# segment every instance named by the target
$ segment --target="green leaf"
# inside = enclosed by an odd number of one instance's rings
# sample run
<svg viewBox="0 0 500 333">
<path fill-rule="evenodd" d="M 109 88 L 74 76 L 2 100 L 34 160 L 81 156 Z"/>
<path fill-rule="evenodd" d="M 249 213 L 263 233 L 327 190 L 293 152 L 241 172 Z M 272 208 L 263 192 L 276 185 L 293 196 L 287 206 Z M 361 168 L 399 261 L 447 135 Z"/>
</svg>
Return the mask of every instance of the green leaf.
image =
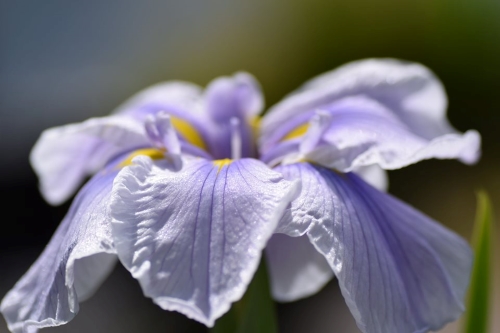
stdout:
<svg viewBox="0 0 500 333">
<path fill-rule="evenodd" d="M 475 256 L 474 265 L 472 273 L 471 283 L 466 311 L 466 318 L 463 333 L 487 333 L 490 310 L 490 304 L 492 269 L 492 263 L 491 259 L 493 250 L 493 220 L 491 204 L 487 192 L 481 191 L 477 193 L 478 200 L 478 204 L 474 229 L 473 241 L 473 245 Z"/>
<path fill-rule="evenodd" d="M 215 326 L 209 331 L 212 333 L 252 333 L 256 332 L 263 333 L 277 333 L 278 329 L 276 319 L 276 314 L 275 305 L 270 294 L 267 266 L 263 257 L 251 283 L 242 299 L 233 305 L 229 312 L 215 322 Z"/>
</svg>

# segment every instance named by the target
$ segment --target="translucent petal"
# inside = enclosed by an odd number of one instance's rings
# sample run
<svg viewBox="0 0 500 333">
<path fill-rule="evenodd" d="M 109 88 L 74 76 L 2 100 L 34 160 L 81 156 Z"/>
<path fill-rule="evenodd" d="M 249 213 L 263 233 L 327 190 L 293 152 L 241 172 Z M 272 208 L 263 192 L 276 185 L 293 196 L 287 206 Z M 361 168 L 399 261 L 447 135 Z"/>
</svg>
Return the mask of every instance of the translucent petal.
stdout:
<svg viewBox="0 0 500 333">
<path fill-rule="evenodd" d="M 292 237 L 282 234 L 274 234 L 269 241 L 266 247 L 266 256 L 269 269 L 272 294 L 275 300 L 283 302 L 288 302 L 297 300 L 314 294 L 320 290 L 333 276 L 333 272 L 327 261 L 314 247 L 309 240 L 307 236 L 296 237 Z"/>
</svg>

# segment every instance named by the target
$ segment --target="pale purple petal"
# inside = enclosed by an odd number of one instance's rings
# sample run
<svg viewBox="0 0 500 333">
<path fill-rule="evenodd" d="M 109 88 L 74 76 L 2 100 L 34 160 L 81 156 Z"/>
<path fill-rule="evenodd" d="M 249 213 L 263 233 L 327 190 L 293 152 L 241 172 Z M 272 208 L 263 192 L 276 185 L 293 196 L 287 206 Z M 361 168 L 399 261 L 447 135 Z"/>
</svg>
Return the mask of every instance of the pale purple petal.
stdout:
<svg viewBox="0 0 500 333">
<path fill-rule="evenodd" d="M 39 328 L 62 325 L 73 319 L 79 309 L 79 303 L 91 296 L 110 272 L 117 260 L 111 236 L 110 218 L 107 213 L 108 203 L 111 191 L 112 181 L 117 172 L 110 169 L 98 174 L 85 185 L 76 197 L 69 211 L 44 251 L 28 271 L 7 294 L 1 303 L 0 310 L 3 314 L 10 330 L 15 333 L 32 333 L 37 332 Z"/>
<path fill-rule="evenodd" d="M 197 117 L 201 115 L 201 105 L 200 105 L 202 89 L 198 86 L 190 83 L 179 81 L 174 81 L 170 82 L 165 82 L 154 85 L 140 92 L 133 96 L 117 108 L 114 113 L 129 115 L 143 121 L 149 114 L 153 115 L 161 111 L 165 111 L 176 116 L 188 114 L 188 116 Z"/>
<path fill-rule="evenodd" d="M 372 186 L 378 189 L 378 190 L 386 192 L 388 190 L 389 184 L 388 176 L 386 171 L 377 165 L 367 165 L 369 166 L 364 166 L 356 168 L 352 171 L 359 176 L 366 182 Z"/>
<path fill-rule="evenodd" d="M 307 133 L 301 137 L 279 143 L 263 155 L 264 160 L 276 155 L 275 151 L 283 150 L 282 146 L 288 146 L 294 142 L 299 143 L 299 149 L 281 157 L 285 163 L 293 163 L 300 160 L 308 160 L 345 172 L 352 171 L 356 168 L 375 164 L 385 169 L 397 169 L 425 159 L 436 158 L 458 158 L 466 163 L 472 163 L 476 161 L 479 155 L 480 137 L 478 133 L 472 130 L 467 132 L 463 135 L 454 133 L 447 134 L 428 140 L 410 131 L 406 124 L 394 117 L 393 113 L 383 105 L 376 101 L 363 96 L 354 96 L 342 99 L 321 110 L 322 113 L 329 113 L 331 118 L 322 120 L 329 126 L 322 136 L 321 140 L 316 140 L 316 147 L 309 146 L 308 152 L 303 153 L 300 149 L 303 143 L 309 141 L 309 132 L 314 132 L 314 117 L 315 113 L 311 112 L 311 125 Z"/>
<path fill-rule="evenodd" d="M 60 204 L 69 198 L 80 185 L 85 178 L 101 169 L 113 158 L 120 154 L 150 145 L 149 141 L 145 135 L 143 125 L 132 118 L 123 116 L 111 116 L 100 118 L 93 118 L 81 123 L 52 128 L 44 131 L 32 150 L 30 157 L 31 164 L 39 178 L 41 191 L 45 199 L 52 204 Z"/>
<path fill-rule="evenodd" d="M 270 109 L 269 113 L 263 121 L 263 133 L 264 139 L 284 122 L 293 117 L 329 104 L 343 97 L 357 95 L 365 95 L 378 101 L 390 108 L 416 134 L 425 138 L 430 139 L 453 131 L 446 119 L 447 98 L 443 86 L 436 76 L 427 68 L 419 64 L 400 61 L 393 59 L 368 59 L 349 63 L 334 70 L 321 75 L 308 82 L 300 89 Z"/>
<path fill-rule="evenodd" d="M 389 195 L 375 189 L 353 174 L 339 174 L 327 169 L 304 163 L 276 168 L 288 179 L 302 179 L 304 189 L 299 198 L 292 202 L 291 211 L 280 223 L 286 224 L 279 227 L 291 234 L 307 232 L 310 239 L 329 262 L 335 273 L 346 301 L 361 330 L 370 333 L 403 332 L 425 332 L 439 329 L 446 323 L 457 319 L 464 310 L 463 301 L 468 284 L 472 261 L 472 253 L 466 242 L 455 234 L 419 212 Z M 307 197 L 312 195 L 323 197 L 322 201 L 313 202 Z M 326 201 L 330 201 L 327 207 L 321 204 Z"/>
<path fill-rule="evenodd" d="M 252 127 L 257 115 L 263 110 L 263 97 L 257 82 L 252 76 L 246 73 L 237 73 L 231 77 L 221 77 L 211 82 L 203 93 L 200 87 L 191 84 L 180 82 L 170 82 L 159 84 L 147 89 L 133 97 L 122 106 L 117 109 L 117 113 L 129 115 L 142 121 L 149 115 L 154 115 L 160 112 L 165 112 L 177 120 L 181 120 L 189 124 L 189 133 L 195 131 L 203 143 L 198 145 L 217 159 L 228 158 L 234 158 L 231 136 L 232 132 L 231 119 L 236 118 L 239 122 L 237 134 L 240 138 L 241 144 L 239 155 L 246 157 L 251 157 L 255 156 L 254 136 Z"/>
<path fill-rule="evenodd" d="M 230 308 L 231 303 L 241 298 L 257 267 L 264 247 L 274 230 L 283 212 L 298 191 L 297 183 L 289 182 L 257 160 L 244 159 L 228 163 L 197 160 L 185 162 L 183 169 L 177 172 L 155 166 L 151 159 L 142 156 L 134 159 L 132 166 L 123 169 L 115 180 L 111 207 L 113 234 L 117 251 L 122 262 L 139 281 L 145 294 L 164 309 L 178 311 L 209 326 Z"/>
<path fill-rule="evenodd" d="M 290 131 L 308 122 L 314 115 L 317 110 L 336 109 L 340 100 L 364 95 L 364 99 L 374 101 L 386 110 L 384 117 L 388 120 L 394 120 L 410 135 L 422 142 L 422 147 L 410 147 L 402 162 L 388 162 L 371 157 L 384 168 L 394 169 L 429 158 L 457 158 L 466 163 L 473 163 L 478 160 L 480 138 L 477 132 L 469 131 L 463 136 L 451 127 L 446 118 L 447 99 L 442 85 L 432 72 L 422 65 L 389 59 L 369 59 L 348 64 L 312 80 L 299 90 L 271 108 L 262 121 L 259 150 L 265 155 L 271 154 Z M 345 131 L 350 130 L 350 135 L 359 130 L 355 125 L 352 129 L 346 128 L 354 124 L 343 124 Z M 362 149 L 359 154 L 363 153 L 366 147 L 366 142 L 358 142 Z M 333 125 L 339 120 L 333 115 Z M 337 153 L 338 146 L 335 145 L 333 153 Z M 349 159 L 354 160 L 353 150 Z M 345 109 L 342 113 L 350 112 Z"/>
<path fill-rule="evenodd" d="M 240 154 L 243 157 L 255 157 L 254 137 L 252 123 L 257 115 L 262 111 L 263 105 L 263 97 L 257 82 L 252 76 L 246 73 L 238 73 L 231 77 L 223 77 L 216 79 L 209 84 L 204 95 L 204 108 L 210 120 L 205 125 L 207 134 L 207 139 L 210 151 L 215 158 L 237 158 L 234 154 L 234 148 L 232 144 L 234 136 L 234 126 L 231 125 L 231 121 L 238 120 L 237 133 L 241 141 Z"/>
<path fill-rule="evenodd" d="M 208 113 L 214 121 L 219 122 L 226 121 L 232 117 L 236 117 L 240 119 L 248 119 L 259 115 L 262 111 L 264 102 L 260 87 L 254 77 L 247 73 L 241 72 L 231 77 L 223 77 L 213 80 L 207 87 L 205 93 L 205 106 Z"/>
<path fill-rule="evenodd" d="M 296 237 L 292 237 L 282 234 L 274 234 L 269 241 L 266 247 L 266 257 L 270 276 L 271 290 L 274 299 L 283 302 L 288 302 L 297 300 L 317 293 L 333 276 L 333 271 L 323 256 L 314 247 L 309 240 L 307 236 Z"/>
</svg>

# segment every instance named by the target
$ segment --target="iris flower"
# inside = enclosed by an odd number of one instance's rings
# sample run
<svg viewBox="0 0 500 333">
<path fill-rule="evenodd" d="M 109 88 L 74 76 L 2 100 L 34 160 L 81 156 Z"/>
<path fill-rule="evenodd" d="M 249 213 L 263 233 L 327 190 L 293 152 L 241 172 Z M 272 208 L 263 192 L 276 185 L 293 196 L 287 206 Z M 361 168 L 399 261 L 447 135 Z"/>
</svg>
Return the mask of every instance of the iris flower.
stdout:
<svg viewBox="0 0 500 333">
<path fill-rule="evenodd" d="M 36 332 L 39 328 L 67 323 L 77 314 L 80 302 L 90 297 L 119 260 L 139 282 L 145 295 L 165 310 L 175 310 L 210 327 L 245 293 L 264 251 L 270 271 L 272 294 L 277 301 L 291 301 L 313 294 L 335 276 L 352 315 L 363 333 L 420 332 L 437 329 L 461 315 L 472 262 L 471 250 L 463 239 L 413 208 L 384 192 L 386 169 L 396 169 L 429 158 L 456 158 L 470 165 L 478 159 L 480 138 L 475 130 L 460 134 L 446 120 L 447 99 L 442 84 L 430 71 L 421 65 L 386 59 L 353 62 L 312 80 L 259 117 L 264 102 L 259 86 L 250 74 L 241 73 L 212 81 L 205 90 L 189 83 L 171 82 L 153 86 L 129 100 L 110 116 L 46 130 L 32 150 L 31 162 L 40 179 L 40 190 L 49 203 L 58 204 L 68 199 L 88 176 L 94 175 L 77 194 L 68 213 L 40 257 L 5 297 L 0 308 L 12 332 Z"/>
</svg>

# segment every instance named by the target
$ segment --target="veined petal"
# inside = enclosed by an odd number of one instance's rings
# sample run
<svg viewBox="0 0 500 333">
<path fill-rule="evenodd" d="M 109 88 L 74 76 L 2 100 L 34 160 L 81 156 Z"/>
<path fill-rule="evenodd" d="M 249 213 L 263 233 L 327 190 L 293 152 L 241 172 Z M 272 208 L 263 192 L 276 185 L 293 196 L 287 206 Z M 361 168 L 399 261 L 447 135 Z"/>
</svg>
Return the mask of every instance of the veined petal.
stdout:
<svg viewBox="0 0 500 333">
<path fill-rule="evenodd" d="M 45 199 L 52 204 L 60 204 L 70 197 L 85 178 L 101 169 L 116 155 L 142 147 L 151 146 L 145 135 L 143 125 L 130 117 L 120 116 L 110 116 L 112 117 L 93 118 L 81 123 L 52 128 L 44 131 L 31 152 L 30 159 L 32 166 L 40 179 L 40 189 Z"/>
<path fill-rule="evenodd" d="M 140 283 L 145 294 L 164 309 L 178 311 L 209 326 L 230 308 L 231 303 L 241 298 L 257 267 L 264 247 L 274 230 L 283 212 L 298 191 L 298 185 L 283 179 L 281 175 L 267 168 L 263 163 L 252 159 L 212 161 L 200 160 L 185 163 L 184 168 L 177 172 L 159 168 L 148 157 L 137 157 L 131 166 L 122 170 L 115 180 L 111 207 L 113 236 L 120 260 Z"/>
<path fill-rule="evenodd" d="M 305 124 L 314 114 L 315 110 L 328 109 L 343 98 L 362 95 L 380 104 L 405 127 L 408 133 L 432 146 L 432 152 L 418 153 L 419 157 L 411 160 L 415 162 L 424 158 L 459 158 L 466 163 L 474 163 L 479 158 L 479 135 L 474 131 L 467 132 L 465 136 L 461 136 L 448 122 L 446 118 L 447 99 L 443 86 L 431 71 L 422 65 L 390 59 L 369 59 L 350 63 L 316 78 L 307 83 L 300 89 L 270 109 L 262 121 L 260 144 L 261 153 L 267 154 L 282 140 Z M 449 148 L 453 153 L 445 154 L 441 152 Z M 436 152 L 436 146 L 440 146 L 440 152 Z"/>
<path fill-rule="evenodd" d="M 329 282 L 334 274 L 326 259 L 314 248 L 307 236 L 292 237 L 282 234 L 274 234 L 269 241 L 266 247 L 266 256 L 270 274 L 271 290 L 273 296 L 275 300 L 283 302 L 291 302 L 315 294 Z"/>
<path fill-rule="evenodd" d="M 68 213 L 42 254 L 27 272 L 7 294 L 0 305 L 0 310 L 3 314 L 12 333 L 35 333 L 41 328 L 62 325 L 73 319 L 79 309 L 79 302 L 90 297 L 110 272 L 117 260 L 115 253 L 111 236 L 110 219 L 107 213 L 108 203 L 115 171 L 109 170 L 98 174 L 85 185 L 76 197 Z"/>
<path fill-rule="evenodd" d="M 353 174 L 339 174 L 324 168 L 304 163 L 276 168 L 288 179 L 302 179 L 303 190 L 299 198 L 293 201 L 288 215 L 282 220 L 280 229 L 292 234 L 306 232 L 312 243 L 327 259 L 339 281 L 340 287 L 348 305 L 361 330 L 368 333 L 409 332 L 425 332 L 439 329 L 446 323 L 457 319 L 464 309 L 463 301 L 469 279 L 473 254 L 466 242 L 455 234 L 414 209 L 389 195 L 379 191 L 370 186 Z M 313 195 L 325 199 L 314 201 L 308 198 Z"/>
<path fill-rule="evenodd" d="M 421 160 L 433 158 L 457 158 L 466 163 L 472 163 L 476 161 L 479 155 L 480 137 L 476 131 L 469 131 L 464 134 L 450 133 L 429 140 L 415 134 L 386 107 L 375 100 L 362 96 L 352 96 L 340 100 L 326 107 L 321 112 L 330 114 L 329 128 L 325 130 L 321 140 L 316 140 L 316 147 L 309 147 L 309 151 L 306 155 L 297 150 L 281 157 L 289 164 L 300 160 L 313 161 L 327 167 L 334 168 L 344 172 L 352 171 L 356 168 L 375 164 L 385 169 L 397 169 L 417 162 Z M 268 153 L 263 155 L 263 159 L 276 155 L 275 151 L 283 150 L 281 146 L 290 145 L 289 141 L 284 141 L 270 149 Z M 301 137 L 293 138 L 291 142 L 308 140 L 308 133 L 314 129 L 311 127 L 306 134 Z M 288 127 L 285 126 L 276 133 L 278 134 Z M 308 114 L 303 115 L 306 119 Z"/>
</svg>

